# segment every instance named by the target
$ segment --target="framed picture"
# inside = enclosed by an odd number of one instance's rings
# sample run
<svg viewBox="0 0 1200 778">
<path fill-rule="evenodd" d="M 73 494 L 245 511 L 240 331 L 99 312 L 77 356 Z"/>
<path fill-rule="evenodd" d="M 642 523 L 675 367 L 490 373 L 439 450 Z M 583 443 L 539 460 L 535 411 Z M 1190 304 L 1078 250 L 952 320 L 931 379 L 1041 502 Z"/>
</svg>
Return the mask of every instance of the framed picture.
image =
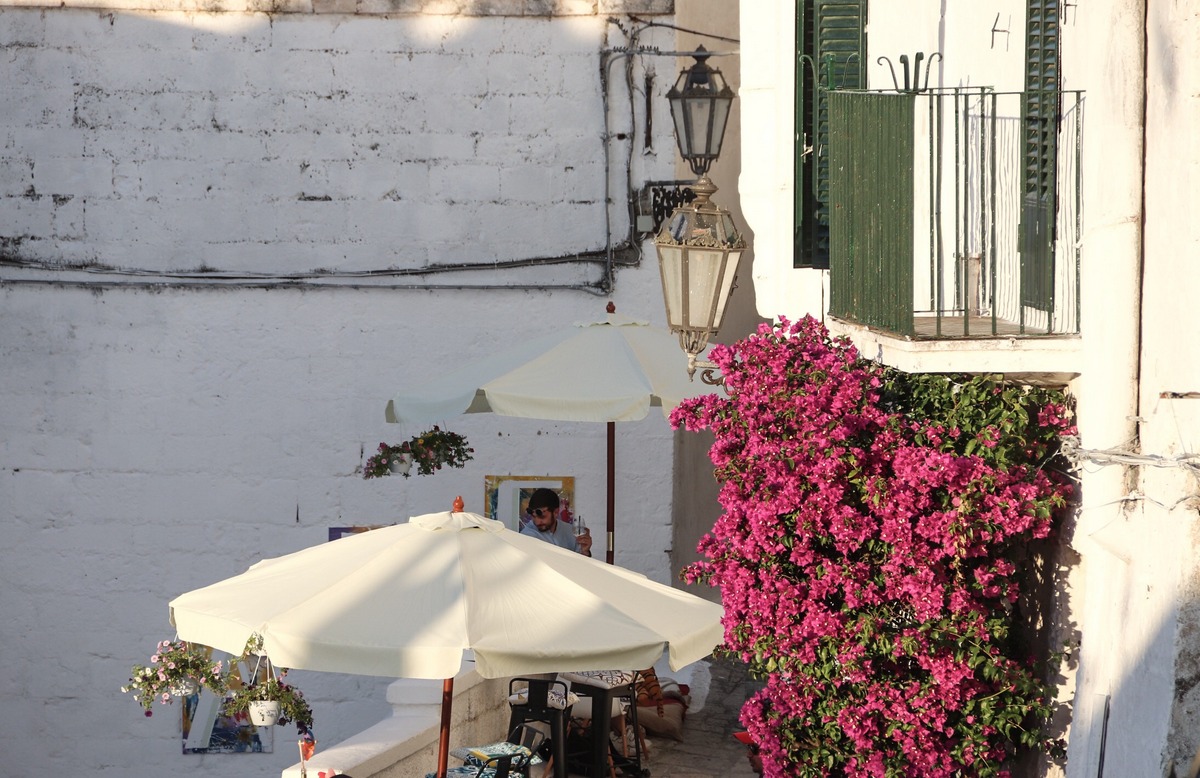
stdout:
<svg viewBox="0 0 1200 778">
<path fill-rule="evenodd" d="M 223 701 L 210 691 L 202 687 L 197 693 L 182 699 L 182 753 L 187 754 L 271 753 L 273 749 L 273 727 L 255 727 L 244 713 L 234 717 L 223 715 L 222 706 Z M 239 678 L 248 680 L 256 670 L 253 666 L 247 667 L 244 661 L 239 666 Z M 209 649 L 210 657 L 228 662 L 232 658 L 226 653 Z M 259 680 L 265 680 L 268 670 L 264 662 L 258 670 Z"/>
<path fill-rule="evenodd" d="M 485 515 L 489 518 L 504 522 L 508 528 L 518 531 L 530 520 L 527 510 L 529 498 L 537 488 L 547 488 L 556 492 L 560 500 L 559 520 L 569 524 L 573 521 L 575 478 L 571 476 L 545 476 L 489 475 L 485 477 L 485 493 L 484 497 Z"/>
<path fill-rule="evenodd" d="M 333 541 L 351 535 L 357 534 L 371 530 L 381 528 L 388 525 L 355 525 L 357 526 L 329 527 L 328 532 L 328 541 Z"/>
</svg>

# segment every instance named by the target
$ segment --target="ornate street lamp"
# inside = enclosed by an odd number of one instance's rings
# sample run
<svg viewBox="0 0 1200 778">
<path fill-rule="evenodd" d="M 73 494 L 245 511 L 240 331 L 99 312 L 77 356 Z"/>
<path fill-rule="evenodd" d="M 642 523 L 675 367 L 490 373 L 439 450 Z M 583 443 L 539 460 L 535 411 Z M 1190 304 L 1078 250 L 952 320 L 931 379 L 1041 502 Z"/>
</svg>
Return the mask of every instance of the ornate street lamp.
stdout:
<svg viewBox="0 0 1200 778">
<path fill-rule="evenodd" d="M 703 368 L 701 380 L 714 385 L 722 379 L 714 376 L 712 364 L 697 359 L 721 325 L 727 301 L 735 283 L 738 263 L 748 244 L 737 229 L 728 210 L 710 201 L 717 188 L 706 173 L 720 151 L 730 108 L 734 95 L 719 72 L 706 64 L 709 55 L 702 45 L 694 55 L 696 63 L 684 71 L 668 94 L 680 152 L 699 179 L 692 188 L 696 196 L 692 202 L 677 208 L 654 239 L 660 267 L 669 329 L 679 335 L 681 348 L 688 354 L 688 372 L 693 378 L 697 368 Z"/>
<path fill-rule="evenodd" d="M 694 54 L 695 64 L 683 71 L 667 95 L 671 108 L 677 142 L 681 155 L 688 163 L 695 175 L 704 176 L 719 155 L 734 94 L 719 71 L 708 66 L 709 52 L 701 45 Z"/>
</svg>

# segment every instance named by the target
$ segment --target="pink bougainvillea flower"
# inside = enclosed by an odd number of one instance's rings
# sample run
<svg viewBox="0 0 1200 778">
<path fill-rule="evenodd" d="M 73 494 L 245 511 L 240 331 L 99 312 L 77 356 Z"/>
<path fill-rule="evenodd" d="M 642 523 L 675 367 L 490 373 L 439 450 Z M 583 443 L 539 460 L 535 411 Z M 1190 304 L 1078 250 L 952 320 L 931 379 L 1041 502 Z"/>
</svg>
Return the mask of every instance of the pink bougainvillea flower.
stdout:
<svg viewBox="0 0 1200 778">
<path fill-rule="evenodd" d="M 941 376 L 908 376 L 860 359 L 847 340 L 832 340 L 820 322 L 809 318 L 761 325 L 753 335 L 711 352 L 725 377 L 726 396 L 709 395 L 684 402 L 670 414 L 673 426 L 713 432 L 711 453 L 723 513 L 697 547 L 702 559 L 684 572 L 685 580 L 710 582 L 722 589 L 726 646 L 768 679 L 767 686 L 743 706 L 742 722 L 760 746 L 767 775 L 825 776 L 833 765 L 845 775 L 998 776 L 1014 748 L 1035 744 L 1039 722 L 1048 718 L 1047 692 L 1028 659 L 1015 659 L 1011 620 L 1023 571 L 1005 555 L 1051 534 L 1053 513 L 1065 505 L 1071 488 L 1048 464 L 1057 449 L 1057 437 L 1071 429 L 1061 394 L 1042 389 L 1014 390 L 984 377 L 955 382 Z M 973 413 L 957 413 L 964 402 Z"/>
</svg>

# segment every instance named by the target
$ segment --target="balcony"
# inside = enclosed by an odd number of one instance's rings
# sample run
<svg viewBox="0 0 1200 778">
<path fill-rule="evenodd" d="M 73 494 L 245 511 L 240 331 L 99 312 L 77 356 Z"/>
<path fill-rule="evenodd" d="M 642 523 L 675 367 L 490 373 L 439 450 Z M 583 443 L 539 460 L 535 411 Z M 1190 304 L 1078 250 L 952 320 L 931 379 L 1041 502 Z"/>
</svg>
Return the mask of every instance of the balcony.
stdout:
<svg viewBox="0 0 1200 778">
<path fill-rule="evenodd" d="M 1000 93 L 983 87 L 917 93 L 837 91 L 829 92 L 828 209 L 831 331 L 849 336 L 865 355 L 914 372 L 1002 372 L 1031 383 L 1062 383 L 1079 372 L 1081 168 L 1082 92 Z"/>
</svg>

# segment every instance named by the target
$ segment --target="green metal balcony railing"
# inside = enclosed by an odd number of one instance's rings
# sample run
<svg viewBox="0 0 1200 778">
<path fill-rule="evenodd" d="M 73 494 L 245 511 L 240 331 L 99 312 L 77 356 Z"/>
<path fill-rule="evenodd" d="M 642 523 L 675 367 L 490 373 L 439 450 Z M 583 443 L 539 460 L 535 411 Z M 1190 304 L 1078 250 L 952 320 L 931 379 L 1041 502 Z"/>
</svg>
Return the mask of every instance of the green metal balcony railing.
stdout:
<svg viewBox="0 0 1200 778">
<path fill-rule="evenodd" d="M 830 313 L 839 318 L 915 338 L 1050 336 L 1078 333 L 1082 110 L 1082 92 L 1000 93 L 984 88 L 905 93 L 838 90 L 829 92 L 829 159 Z"/>
</svg>

